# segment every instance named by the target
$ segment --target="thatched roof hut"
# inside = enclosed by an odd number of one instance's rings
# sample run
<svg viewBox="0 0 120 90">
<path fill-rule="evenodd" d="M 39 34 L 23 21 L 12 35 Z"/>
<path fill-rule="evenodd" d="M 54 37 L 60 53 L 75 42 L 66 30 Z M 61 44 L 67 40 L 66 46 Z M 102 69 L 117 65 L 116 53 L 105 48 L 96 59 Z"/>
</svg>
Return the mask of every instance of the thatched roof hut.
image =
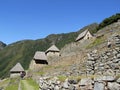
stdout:
<svg viewBox="0 0 120 90">
<path fill-rule="evenodd" d="M 20 75 L 23 73 L 25 73 L 25 71 L 20 63 L 17 63 L 10 71 L 10 77 L 22 76 Z"/>
<path fill-rule="evenodd" d="M 36 51 L 34 56 L 34 60 L 47 60 L 47 58 L 45 54 L 45 52 L 37 51 Z"/>
<path fill-rule="evenodd" d="M 57 58 L 60 54 L 60 50 L 54 45 L 51 46 L 51 47 L 46 50 L 45 54 L 49 57 L 50 55 L 50 57 L 53 56 L 57 56 Z"/>
<path fill-rule="evenodd" d="M 90 33 L 88 29 L 86 29 L 86 30 L 79 34 L 75 41 L 79 41 L 85 39 L 83 40 L 88 39 L 92 37 L 93 37 L 91 33 Z"/>
<path fill-rule="evenodd" d="M 51 46 L 51 47 L 47 49 L 45 53 L 47 54 L 49 52 L 60 52 L 60 50 L 54 45 Z"/>
<path fill-rule="evenodd" d="M 18 63 L 9 71 L 12 72 L 21 72 L 25 71 L 21 65 L 22 64 Z"/>
<path fill-rule="evenodd" d="M 36 50 L 34 57 L 33 58 L 37 64 L 48 64 L 47 59 L 47 55 L 46 57 L 45 52 L 37 51 Z"/>
</svg>

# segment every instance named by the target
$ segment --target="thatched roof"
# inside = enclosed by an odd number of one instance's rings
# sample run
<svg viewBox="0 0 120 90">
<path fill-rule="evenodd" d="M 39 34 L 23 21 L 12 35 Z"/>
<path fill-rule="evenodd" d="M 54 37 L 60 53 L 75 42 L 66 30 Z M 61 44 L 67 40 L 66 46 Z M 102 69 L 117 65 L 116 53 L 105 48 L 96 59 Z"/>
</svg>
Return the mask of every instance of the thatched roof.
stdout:
<svg viewBox="0 0 120 90">
<path fill-rule="evenodd" d="M 24 70 L 20 63 L 18 63 L 9 71 L 12 72 L 19 72 L 24 71 Z"/>
<path fill-rule="evenodd" d="M 47 55 L 46 57 L 45 52 L 37 51 L 36 52 L 33 58 L 35 60 L 47 60 Z"/>
<path fill-rule="evenodd" d="M 88 30 L 87 28 L 86 30 L 79 34 L 75 41 L 77 41 L 81 39 L 87 34 Z"/>
<path fill-rule="evenodd" d="M 53 45 L 48 49 L 47 49 L 45 53 L 52 52 L 60 52 L 60 50 L 54 45 Z"/>
</svg>

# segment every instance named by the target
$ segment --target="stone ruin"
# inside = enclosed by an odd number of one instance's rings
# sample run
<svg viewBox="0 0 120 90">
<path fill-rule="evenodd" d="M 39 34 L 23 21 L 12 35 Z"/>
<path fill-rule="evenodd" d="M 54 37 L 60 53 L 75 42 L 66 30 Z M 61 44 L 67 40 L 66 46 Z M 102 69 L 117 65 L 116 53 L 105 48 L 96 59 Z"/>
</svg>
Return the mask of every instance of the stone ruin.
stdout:
<svg viewBox="0 0 120 90">
<path fill-rule="evenodd" d="M 101 53 L 100 55 L 96 52 L 92 51 L 92 52 L 88 54 L 88 58 L 86 68 L 87 66 L 87 75 L 116 75 L 120 74 L 120 37 L 119 35 L 115 35 L 113 39 L 114 39 L 115 46 L 111 48 L 107 48 L 109 49 L 107 50 L 106 51 Z"/>
<path fill-rule="evenodd" d="M 86 62 L 86 77 L 79 79 L 81 80 L 72 79 L 68 79 L 68 78 L 64 81 L 60 81 L 57 77 L 51 78 L 51 79 L 47 77 L 41 77 L 39 81 L 40 90 L 120 90 L 120 35 L 116 35 L 113 37 L 114 45 L 114 46 L 101 53 L 97 53 L 97 50 L 95 50 L 91 52 L 88 54 L 88 58 Z"/>
</svg>

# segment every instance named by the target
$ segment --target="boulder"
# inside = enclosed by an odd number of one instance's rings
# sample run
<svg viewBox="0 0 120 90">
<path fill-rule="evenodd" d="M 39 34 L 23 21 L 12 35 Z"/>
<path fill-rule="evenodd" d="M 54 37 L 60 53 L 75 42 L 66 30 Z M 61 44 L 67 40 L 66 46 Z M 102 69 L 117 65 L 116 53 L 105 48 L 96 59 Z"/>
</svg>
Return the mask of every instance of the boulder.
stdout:
<svg viewBox="0 0 120 90">
<path fill-rule="evenodd" d="M 120 90 L 120 84 L 119 84 L 115 82 L 114 83 L 108 82 L 108 89 L 111 90 Z"/>
<path fill-rule="evenodd" d="M 118 82 L 120 85 L 120 78 L 118 78 L 117 80 L 117 84 Z"/>
<path fill-rule="evenodd" d="M 117 59 L 113 60 L 113 63 L 118 63 L 120 60 L 120 59 Z"/>
<path fill-rule="evenodd" d="M 77 84 L 77 80 L 69 80 L 67 81 L 71 84 Z"/>
<path fill-rule="evenodd" d="M 93 81 L 89 78 L 85 78 L 81 79 L 81 80 L 79 84 L 80 86 L 84 86 L 88 84 L 91 84 L 92 82 Z"/>
<path fill-rule="evenodd" d="M 118 55 L 117 53 L 117 58 L 120 58 L 120 52 Z"/>
<path fill-rule="evenodd" d="M 102 82 L 95 82 L 94 85 L 94 90 L 105 90 L 105 84 Z"/>
<path fill-rule="evenodd" d="M 94 81 L 107 81 L 112 82 L 110 81 L 115 81 L 115 77 L 113 76 L 99 76 L 101 77 L 96 77 L 95 76 Z"/>
<path fill-rule="evenodd" d="M 60 86 L 56 85 L 54 88 L 54 90 L 60 90 Z"/>
<path fill-rule="evenodd" d="M 66 89 L 70 88 L 69 87 L 69 83 L 67 78 L 65 81 L 66 82 L 64 82 L 62 87 Z"/>
</svg>

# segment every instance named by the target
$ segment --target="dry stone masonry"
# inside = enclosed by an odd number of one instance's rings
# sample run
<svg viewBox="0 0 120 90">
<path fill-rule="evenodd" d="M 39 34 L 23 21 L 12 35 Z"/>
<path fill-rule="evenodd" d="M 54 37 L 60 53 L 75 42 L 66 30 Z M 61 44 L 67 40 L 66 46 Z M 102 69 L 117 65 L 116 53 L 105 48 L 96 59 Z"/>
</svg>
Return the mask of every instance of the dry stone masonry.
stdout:
<svg viewBox="0 0 120 90">
<path fill-rule="evenodd" d="M 108 48 L 105 52 L 103 52 L 100 54 L 97 53 L 97 50 L 93 51 L 88 54 L 88 58 L 86 66 L 87 68 L 87 72 L 86 70 L 87 75 L 94 75 L 94 90 L 120 90 L 120 81 L 119 83 L 120 75 L 120 35 L 117 35 L 113 36 L 113 38 L 112 47 Z"/>
<path fill-rule="evenodd" d="M 89 77 L 83 78 L 82 79 L 78 81 L 79 80 L 69 79 L 67 78 L 64 82 L 59 80 L 57 77 L 54 77 L 50 79 L 49 77 L 41 77 L 39 81 L 40 90 L 120 90 L 120 78 L 116 78 L 112 76 L 98 76 L 100 77 L 95 77 L 94 79 Z"/>
<path fill-rule="evenodd" d="M 113 37 L 114 41 L 114 43 L 115 43 L 113 47 L 109 48 L 104 52 L 103 52 L 100 54 L 96 53 L 98 52 L 93 51 L 88 54 L 87 67 L 86 65 L 87 69 L 87 74 L 92 75 L 96 74 L 97 75 L 116 75 L 120 74 L 120 36 L 118 35 L 117 35 Z"/>
<path fill-rule="evenodd" d="M 65 81 L 61 81 L 56 77 L 52 78 L 46 77 L 41 77 L 39 81 L 40 90 L 120 90 L 120 35 L 114 35 L 113 38 L 112 47 L 108 48 L 103 52 L 102 53 L 98 53 L 97 50 L 92 51 L 88 54 L 88 58 L 86 62 L 86 71 L 84 73 L 86 77 L 82 78 L 78 79 L 80 80 L 72 79 L 68 79 L 67 77 Z M 74 70 L 71 71 L 77 71 L 73 67 Z M 74 67 L 76 66 L 71 66 Z M 79 72 L 78 70 L 77 72 Z"/>
</svg>

